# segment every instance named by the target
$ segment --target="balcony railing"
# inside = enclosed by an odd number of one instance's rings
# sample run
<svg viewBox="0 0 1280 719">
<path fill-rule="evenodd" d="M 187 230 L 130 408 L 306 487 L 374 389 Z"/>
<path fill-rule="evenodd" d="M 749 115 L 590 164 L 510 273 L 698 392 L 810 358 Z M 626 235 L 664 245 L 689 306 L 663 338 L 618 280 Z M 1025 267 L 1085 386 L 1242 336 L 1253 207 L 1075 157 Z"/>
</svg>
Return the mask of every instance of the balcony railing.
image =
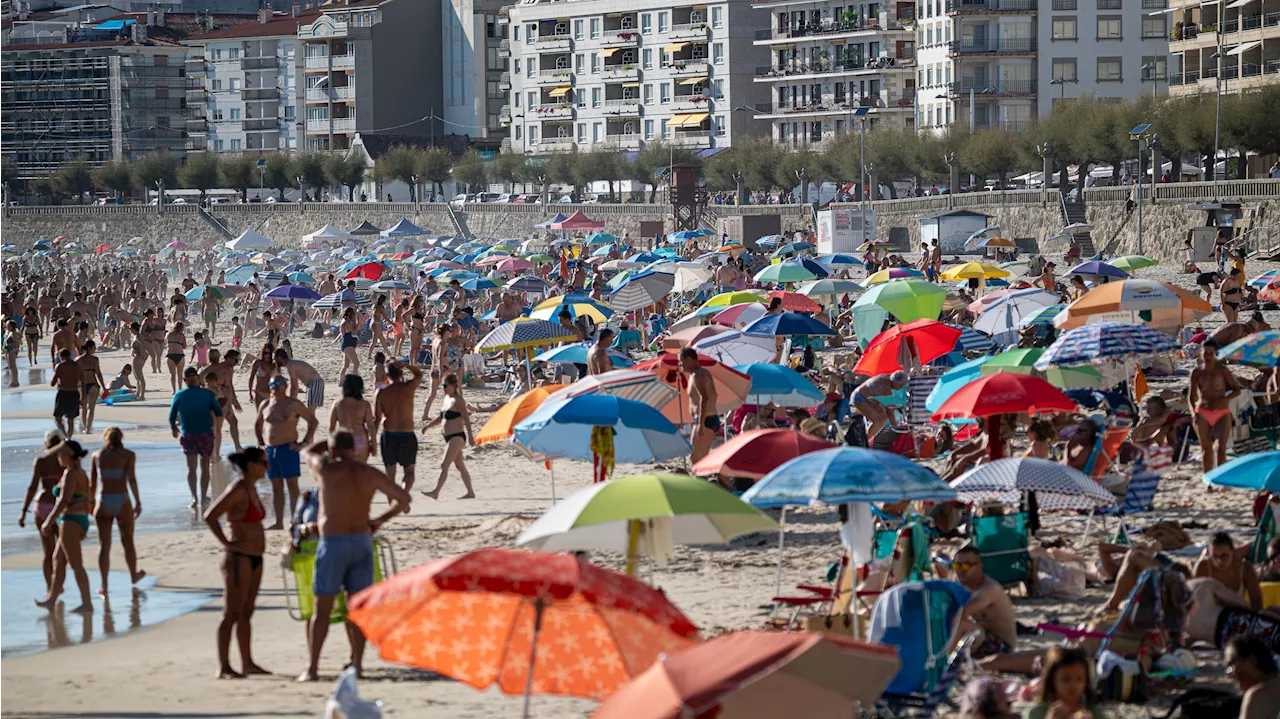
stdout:
<svg viewBox="0 0 1280 719">
<path fill-rule="evenodd" d="M 1036 94 L 1038 89 L 1037 82 L 1033 80 L 1004 80 L 994 83 L 976 82 L 968 77 L 958 82 L 954 82 L 949 85 L 949 92 L 954 95 L 960 94 L 967 95 L 971 92 L 980 98 L 986 98 L 1003 95 L 1021 95 Z"/>
<path fill-rule="evenodd" d="M 349 84 L 349 85 L 332 88 L 332 96 L 339 101 L 350 101 L 355 99 L 355 86 Z"/>
<path fill-rule="evenodd" d="M 1037 12 L 1037 0 L 951 0 L 947 5 L 947 14 L 982 13 L 1025 12 Z"/>
<path fill-rule="evenodd" d="M 565 67 L 561 68 L 555 68 L 539 70 L 537 75 L 542 78 L 561 77 L 569 77 L 573 75 L 573 69 L 570 67 Z"/>
<path fill-rule="evenodd" d="M 338 118 L 308 119 L 306 123 L 306 129 L 309 133 L 352 132 L 355 130 L 355 122 L 353 117 Z"/>
<path fill-rule="evenodd" d="M 561 34 L 556 34 L 544 35 L 540 34 L 535 37 L 535 45 L 545 46 L 549 45 L 554 46 L 562 45 L 567 48 L 570 44 L 572 37 L 570 33 L 566 32 Z"/>
<path fill-rule="evenodd" d="M 268 118 L 246 118 L 242 121 L 244 130 L 251 130 L 255 131 L 268 130 L 277 130 L 279 121 L 276 117 L 270 117 Z"/>
<path fill-rule="evenodd" d="M 613 108 L 622 108 L 630 106 L 639 106 L 641 103 L 641 99 L 637 97 L 635 98 L 625 98 L 607 99 L 603 102 L 606 109 Z M 677 98 L 678 103 L 679 98 Z"/>
<path fill-rule="evenodd" d="M 354 55 L 348 54 L 330 56 L 332 61 L 331 66 L 334 70 L 341 69 L 353 69 L 355 64 Z"/>
<path fill-rule="evenodd" d="M 545 139 L 536 144 L 532 144 L 532 150 L 540 152 L 549 152 L 572 151 L 576 148 L 576 144 L 572 138 L 564 138 L 552 137 L 554 138 Z"/>
<path fill-rule="evenodd" d="M 700 110 L 706 110 L 710 108 L 712 100 L 706 96 L 701 94 L 695 95 L 675 95 L 673 98 L 673 104 L 672 109 L 677 111 Z"/>
<path fill-rule="evenodd" d="M 872 31 L 901 30 L 908 28 L 914 21 L 914 17 L 902 17 L 892 21 L 886 12 L 877 17 L 869 18 L 872 22 L 867 22 L 868 18 L 860 18 L 855 21 L 839 21 L 829 20 L 797 26 L 756 30 L 755 40 L 787 39 Z"/>
<path fill-rule="evenodd" d="M 630 133 L 628 134 L 616 134 L 606 135 L 603 144 L 607 147 L 613 147 L 621 149 L 638 149 L 642 140 L 642 136 L 638 133 Z"/>
<path fill-rule="evenodd" d="M 708 73 L 710 66 L 705 58 L 697 58 L 699 59 L 677 60 L 673 60 L 667 68 L 675 77 L 690 77 L 698 75 L 704 75 Z"/>
<path fill-rule="evenodd" d="M 322 56 L 309 56 L 305 58 L 304 66 L 306 70 L 327 70 L 329 67 L 329 56 L 326 55 Z"/>
<path fill-rule="evenodd" d="M 695 22 L 693 23 L 672 24 L 670 34 L 672 38 L 684 37 L 696 35 L 704 35 L 709 28 L 708 22 Z"/>
<path fill-rule="evenodd" d="M 869 62 L 860 59 L 828 61 L 819 61 L 811 63 L 792 63 L 785 65 L 775 65 L 757 66 L 754 73 L 759 77 L 785 77 L 803 75 L 839 74 L 854 71 L 889 69 L 898 67 L 900 59 L 891 57 L 882 57 Z M 913 58 L 902 61 L 908 63 Z"/>
<path fill-rule="evenodd" d="M 262 100 L 274 100 L 278 98 L 279 88 L 273 87 L 257 87 L 253 88 L 243 88 L 242 93 L 243 99 L 247 101 Z"/>
<path fill-rule="evenodd" d="M 531 109 L 532 115 L 542 119 L 547 119 L 566 118 L 571 116 L 574 108 L 573 104 L 569 102 L 558 102 L 554 103 L 546 103 L 535 106 Z"/>
<path fill-rule="evenodd" d="M 671 141 L 675 146 L 705 148 L 710 146 L 713 135 L 713 131 L 709 130 L 702 130 L 698 131 L 678 131 L 674 132 Z"/>
<path fill-rule="evenodd" d="M 635 28 L 623 29 L 605 30 L 601 38 L 602 45 L 610 46 L 616 46 L 634 44 L 639 40 L 640 34 L 639 30 Z"/>
<path fill-rule="evenodd" d="M 950 43 L 952 53 L 1027 53 L 1036 51 L 1036 38 L 991 38 L 984 41 L 954 41 Z"/>
<path fill-rule="evenodd" d="M 242 60 L 242 68 L 247 71 L 250 70 L 273 70 L 277 68 L 277 58 L 273 55 L 269 57 L 247 57 Z"/>
<path fill-rule="evenodd" d="M 772 104 L 757 104 L 756 108 L 757 112 L 771 114 L 814 113 L 846 113 L 853 109 L 865 107 L 872 109 L 885 108 L 890 105 L 892 100 L 874 96 L 865 96 L 858 98 L 824 98 L 806 102 L 798 101 L 776 102 Z M 913 102 L 913 96 L 904 94 L 900 98 Z M 892 102 L 896 106 L 897 102 Z"/>
<path fill-rule="evenodd" d="M 510 42 L 508 38 L 503 38 L 498 45 L 498 49 L 500 54 L 505 55 L 509 54 L 510 50 Z"/>
<path fill-rule="evenodd" d="M 606 80 L 613 79 L 634 79 L 638 77 L 638 65 L 606 65 L 603 69 L 602 78 Z"/>
</svg>

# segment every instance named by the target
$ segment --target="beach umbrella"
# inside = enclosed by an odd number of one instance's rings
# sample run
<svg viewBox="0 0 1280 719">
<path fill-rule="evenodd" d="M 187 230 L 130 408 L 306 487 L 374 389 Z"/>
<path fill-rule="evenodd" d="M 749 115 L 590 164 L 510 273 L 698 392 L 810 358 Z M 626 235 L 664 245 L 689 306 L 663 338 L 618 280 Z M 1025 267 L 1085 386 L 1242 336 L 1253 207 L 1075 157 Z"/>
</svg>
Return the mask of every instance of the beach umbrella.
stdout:
<svg viewBox="0 0 1280 719">
<path fill-rule="evenodd" d="M 94 254 L 103 254 L 110 251 L 111 247 L 108 243 L 103 243 L 95 247 Z M 16 248 L 8 246 L 9 251 Z"/>
<path fill-rule="evenodd" d="M 310 305 L 312 309 L 342 309 L 347 306 L 351 306 L 350 300 L 344 303 L 343 292 L 340 291 L 327 295 Z M 365 294 L 357 294 L 353 305 L 358 308 L 364 308 L 373 306 L 373 300 Z"/>
<path fill-rule="evenodd" d="M 962 332 L 960 328 L 950 326 L 936 320 L 921 319 L 891 327 L 873 338 L 855 367 L 855 372 L 868 375 L 884 374 L 903 369 L 899 361 L 899 354 L 904 338 L 910 338 L 916 349 L 916 353 L 921 364 L 927 364 L 953 350 Z"/>
<path fill-rule="evenodd" d="M 1248 284 L 1253 287 L 1260 289 L 1266 287 L 1276 280 L 1280 280 L 1280 270 L 1270 270 L 1250 280 Z"/>
<path fill-rule="evenodd" d="M 1068 367 L 1050 367 L 1046 370 L 1037 370 L 1034 365 L 1044 352 L 1044 348 L 1021 348 L 1007 351 L 986 359 L 981 368 L 981 374 L 991 374 L 1002 371 L 1036 375 L 1045 379 L 1054 386 L 1063 389 L 1094 389 L 1111 385 L 1097 370 L 1090 366 Z"/>
<path fill-rule="evenodd" d="M 980 237 L 969 246 L 976 249 L 980 249 L 992 247 L 997 248 L 1012 249 L 1018 247 L 1012 239 L 996 236 Z"/>
<path fill-rule="evenodd" d="M 1035 363 L 1035 368 L 1043 370 L 1055 365 L 1071 365 L 1094 364 L 1139 358 L 1174 352 L 1180 348 L 1175 341 L 1161 332 L 1146 325 L 1117 322 L 1095 322 L 1062 333 Z"/>
<path fill-rule="evenodd" d="M 1101 284 L 1070 305 L 1055 320 L 1055 325 L 1062 329 L 1071 329 L 1089 322 L 1094 315 L 1105 315 L 1110 320 L 1120 319 L 1126 313 L 1125 319 L 1135 324 L 1140 322 L 1159 327 L 1178 327 L 1195 321 L 1212 310 L 1209 303 L 1194 293 L 1165 282 L 1133 278 Z"/>
<path fill-rule="evenodd" d="M 702 229 L 686 230 L 674 232 L 667 235 L 667 240 L 674 243 L 683 244 L 697 239 L 701 237 L 713 235 L 715 233 Z"/>
<path fill-rule="evenodd" d="M 834 336 L 838 334 L 828 326 L 807 315 L 791 312 L 783 312 L 772 315 L 767 315 L 746 326 L 743 330 L 744 334 L 760 336 Z"/>
<path fill-rule="evenodd" d="M 678 395 L 659 408 L 663 414 L 673 422 L 683 425 L 690 422 L 688 388 L 689 380 L 682 370 L 682 361 L 678 355 L 670 352 L 664 352 L 655 358 L 638 363 L 631 368 L 636 371 L 653 373 L 663 383 L 677 390 Z M 697 358 L 700 367 L 708 372 L 714 384 L 716 395 L 716 403 L 714 409 L 717 414 L 725 414 L 734 410 L 745 401 L 751 386 L 751 378 L 745 374 L 706 355 L 699 354 Z"/>
<path fill-rule="evenodd" d="M 983 356 L 954 366 L 943 374 L 930 392 L 926 399 L 925 408 L 931 412 L 936 412 L 948 398 L 952 396 L 955 392 L 979 376 L 982 366 L 990 357 Z"/>
<path fill-rule="evenodd" d="M 352 279 L 360 277 L 372 280 L 379 280 L 387 269 L 381 262 L 366 262 L 358 265 L 345 274 L 342 279 Z"/>
<path fill-rule="evenodd" d="M 824 255 L 816 258 L 817 262 L 835 269 L 858 267 L 864 266 L 862 262 L 852 255 L 836 253 L 837 254 Z"/>
<path fill-rule="evenodd" d="M 615 271 L 640 268 L 646 266 L 642 263 L 635 262 L 619 259 L 605 261 L 597 267 L 602 271 Z"/>
<path fill-rule="evenodd" d="M 485 352 L 545 346 L 565 341 L 576 341 L 578 336 L 557 323 L 531 318 L 524 318 L 510 322 L 504 323 L 493 330 L 478 342 L 475 350 Z"/>
<path fill-rule="evenodd" d="M 802 241 L 800 242 L 795 242 L 784 245 L 775 250 L 772 255 L 774 257 L 781 257 L 796 254 L 814 248 L 814 244 Z"/>
<path fill-rule="evenodd" d="M 1059 462 L 1029 457 L 1001 458 L 968 471 L 951 483 L 959 501 L 976 505 L 990 501 L 1008 505 L 1019 505 L 1025 492 L 1035 492 L 1038 506 L 1043 510 L 1089 510 L 1116 504 L 1116 498 L 1111 492 L 1082 472 Z"/>
<path fill-rule="evenodd" d="M 639 371 L 632 369 L 620 369 L 586 377 L 566 386 L 555 398 L 560 399 L 586 394 L 596 394 L 609 395 L 640 402 L 656 409 L 664 408 L 677 398 L 679 394 L 675 388 L 659 380 L 658 376 L 650 371 Z"/>
<path fill-rule="evenodd" d="M 723 307 L 750 302 L 763 302 L 762 295 L 754 292 L 744 291 L 731 291 L 715 295 L 700 306 L 699 310 L 711 307 Z"/>
<path fill-rule="evenodd" d="M 871 288 L 855 302 L 854 307 L 873 305 L 879 306 L 901 322 L 908 322 L 919 318 L 935 319 L 939 317 L 947 291 L 943 287 L 926 281 L 909 279 L 890 282 Z"/>
<path fill-rule="evenodd" d="M 1039 377 L 1009 372 L 1003 372 L 978 377 L 964 384 L 942 403 L 932 416 L 933 421 L 952 419 L 970 419 L 1007 414 L 1037 414 L 1056 411 L 1069 412 L 1079 411 L 1077 405 L 1059 389 Z"/>
<path fill-rule="evenodd" d="M 187 243 L 180 241 L 174 241 L 167 244 L 166 247 L 171 249 L 178 250 L 184 250 L 189 248 L 189 245 Z"/>
<path fill-rule="evenodd" d="M 598 567 L 574 555 L 541 553 L 489 547 L 463 555 L 430 561 L 377 583 L 349 599 L 349 618 L 377 648 L 383 660 L 429 670 L 481 690 L 495 684 L 504 694 L 525 694 L 523 717 L 528 717 L 531 694 L 556 694 L 601 700 L 663 656 L 699 641 L 697 627 L 658 591 L 631 577 Z"/>
<path fill-rule="evenodd" d="M 905 500 L 946 501 L 955 499 L 955 492 L 931 470 L 897 454 L 871 449 L 847 446 L 808 452 L 788 461 L 770 472 L 741 497 L 745 501 L 760 508 L 775 508 L 793 505 L 808 506 L 818 502 L 834 505 L 859 502 L 896 502 Z"/>
<path fill-rule="evenodd" d="M 533 318 L 552 320 L 558 316 L 561 310 L 568 310 L 573 318 L 585 314 L 597 323 L 604 323 L 614 312 L 612 306 L 599 302 L 584 294 L 568 294 L 551 297 L 538 304 L 530 314 Z"/>
<path fill-rule="evenodd" d="M 300 300 L 305 301 L 322 299 L 322 295 L 311 289 L 301 285 L 293 284 L 275 288 L 262 295 L 266 298 L 278 300 Z"/>
<path fill-rule="evenodd" d="M 711 321 L 715 324 L 731 327 L 744 326 L 753 322 L 763 317 L 768 309 L 764 305 L 757 303 L 745 303 L 739 305 L 735 305 L 720 311 L 713 315 Z"/>
<path fill-rule="evenodd" d="M 988 236 L 1001 230 L 1000 226 L 988 226 L 974 232 L 966 239 L 965 244 L 967 245 L 977 240 Z"/>
<path fill-rule="evenodd" d="M 464 290 L 478 292 L 484 290 L 497 288 L 499 285 L 493 281 L 485 277 L 473 277 L 461 282 L 461 286 Z"/>
<path fill-rule="evenodd" d="M 776 290 L 769 293 L 765 301 L 770 304 L 773 299 L 782 299 L 782 308 L 787 311 L 810 313 L 821 312 L 823 308 L 816 302 L 805 295 L 794 292 Z"/>
<path fill-rule="evenodd" d="M 535 362 L 556 362 L 582 364 L 587 364 L 590 350 L 594 342 L 582 342 L 565 345 L 547 350 L 530 359 Z M 612 349 L 606 349 L 606 353 L 614 369 L 626 368 L 636 364 L 623 353 Z"/>
<path fill-rule="evenodd" d="M 948 269 L 940 274 L 941 279 L 948 281 L 954 281 L 972 279 L 994 279 L 1008 277 L 1010 272 L 993 265 L 981 262 L 968 262 Z"/>
<path fill-rule="evenodd" d="M 383 280 L 372 284 L 369 289 L 374 292 L 381 293 L 387 293 L 395 291 L 412 291 L 413 286 L 403 281 L 394 280 Z"/>
<path fill-rule="evenodd" d="M 531 414 L 551 395 L 570 385 L 564 384 L 555 384 L 535 388 L 519 395 L 507 402 L 492 415 L 474 438 L 477 445 L 501 441 L 512 436 L 514 426 Z"/>
<path fill-rule="evenodd" d="M 1095 278 L 1102 277 L 1121 279 L 1128 279 L 1130 276 L 1127 272 L 1120 268 L 1108 263 L 1097 261 L 1088 261 L 1074 267 L 1066 274 L 1078 275 Z"/>
<path fill-rule="evenodd" d="M 125 250 L 117 253 L 118 256 L 124 258 L 134 258 L 138 256 L 138 253 L 132 250 Z"/>
<path fill-rule="evenodd" d="M 693 263 L 679 263 L 674 270 L 674 282 L 672 292 L 685 292 L 696 291 L 713 278 L 713 271 L 709 268 Z"/>
<path fill-rule="evenodd" d="M 534 264 L 522 258 L 506 257 L 495 264 L 495 269 L 501 272 L 520 272 L 533 267 Z"/>
<path fill-rule="evenodd" d="M 536 277 L 527 275 L 513 278 L 504 285 L 506 289 L 517 292 L 538 293 L 545 293 L 548 285 L 546 281 Z"/>
<path fill-rule="evenodd" d="M 599 461 L 602 456 L 593 448 L 601 448 L 598 441 L 611 442 L 612 447 L 604 447 L 612 462 L 635 464 L 666 461 L 687 455 L 692 449 L 675 425 L 654 408 L 640 402 L 605 394 L 582 394 L 546 402 L 514 427 L 514 439 L 530 452 L 552 457 L 561 457 L 583 461 Z M 599 437 L 593 432 L 596 427 L 612 428 L 613 432 Z"/>
<path fill-rule="evenodd" d="M 775 248 L 785 243 L 785 239 L 780 235 L 769 235 L 757 239 L 757 244 L 767 248 Z"/>
<path fill-rule="evenodd" d="M 1058 304 L 1059 297 L 1051 293 L 1038 290 L 1023 290 L 1009 293 L 986 306 L 973 325 L 974 329 L 994 336 L 1009 332 L 1016 331 L 1024 317 L 1046 307 Z"/>
<path fill-rule="evenodd" d="M 801 282 L 814 279 L 819 276 L 799 263 L 780 262 L 768 265 L 754 276 L 754 280 L 759 283 L 788 283 Z"/>
<path fill-rule="evenodd" d="M 998 267 L 1005 270 L 1010 273 L 1010 276 L 1016 278 L 1024 276 L 1030 270 L 1030 262 L 1023 260 L 1015 260 L 998 264 Z"/>
<path fill-rule="evenodd" d="M 1024 327 L 1033 325 L 1040 326 L 1053 326 L 1054 318 L 1068 306 L 1064 304 L 1052 304 L 1027 313 L 1019 322 L 1019 326 Z"/>
<path fill-rule="evenodd" d="M 678 351 L 686 346 L 690 346 L 703 339 L 734 331 L 730 328 L 715 324 L 692 327 L 674 332 L 663 339 L 663 349 L 667 351 Z"/>
<path fill-rule="evenodd" d="M 1218 359 L 1256 367 L 1273 367 L 1280 366 L 1280 330 L 1267 330 L 1249 335 L 1218 350 L 1217 355 Z"/>
<path fill-rule="evenodd" d="M 690 345 L 699 352 L 726 365 L 733 366 L 772 361 L 777 355 L 776 341 L 772 338 L 749 336 L 735 330 L 730 332 L 705 337 Z"/>
<path fill-rule="evenodd" d="M 1092 230 L 1093 226 L 1087 223 L 1072 223 L 1062 228 L 1062 233 L 1071 234 L 1087 232 Z"/>
<path fill-rule="evenodd" d="M 457 253 L 450 249 L 443 247 L 435 247 L 426 252 L 425 255 L 439 259 L 447 260 L 457 256 Z"/>
<path fill-rule="evenodd" d="M 792 264 L 802 266 L 813 274 L 818 279 L 824 278 L 829 276 L 833 273 L 831 268 L 815 261 L 814 259 L 806 257 L 797 257 L 784 260 L 783 264 Z"/>
<path fill-rule="evenodd" d="M 961 331 L 953 350 L 960 353 L 975 352 L 986 352 L 995 348 L 995 343 L 992 338 L 967 326 L 948 324 L 947 326 Z"/>
<path fill-rule="evenodd" d="M 835 278 L 824 278 L 803 283 L 797 288 L 796 292 L 807 297 L 830 296 L 855 293 L 865 291 L 864 287 L 851 280 Z"/>
<path fill-rule="evenodd" d="M 194 302 L 203 300 L 206 293 L 213 295 L 218 302 L 231 297 L 232 293 L 221 286 L 213 285 L 201 285 L 192 288 L 183 295 L 189 301 Z"/>
<path fill-rule="evenodd" d="M 545 551 L 617 551 L 626 554 L 626 574 L 632 575 L 637 554 L 649 555 L 664 567 L 674 544 L 723 545 L 742 535 L 778 528 L 777 522 L 717 484 L 687 475 L 665 474 L 636 474 L 590 485 L 570 495 L 547 511 L 515 540 L 516 546 Z"/>
<path fill-rule="evenodd" d="M 831 442 L 793 429 L 771 429 L 749 430 L 736 436 L 717 447 L 692 466 L 692 473 L 697 476 L 739 477 L 759 480 L 784 463 L 801 455 L 835 447 Z"/>
<path fill-rule="evenodd" d="M 918 278 L 923 276 L 922 272 L 908 268 L 900 268 L 896 267 L 877 271 L 863 280 L 862 285 L 869 286 L 887 283 L 892 280 Z"/>
<path fill-rule="evenodd" d="M 751 378 L 751 385 L 748 393 L 744 399 L 745 403 L 757 405 L 772 404 L 781 407 L 809 407 L 822 402 L 824 398 L 823 392 L 801 374 L 790 368 L 782 365 L 769 363 L 753 363 L 737 365 L 735 369 Z"/>
<path fill-rule="evenodd" d="M 424 264 L 420 266 L 420 269 L 424 271 L 429 271 L 439 269 L 463 269 L 464 265 L 454 261 L 446 260 L 436 260 Z"/>
<path fill-rule="evenodd" d="M 585 243 L 589 245 L 605 245 L 612 244 L 617 242 L 617 238 L 609 233 L 601 232 L 595 232 L 586 238 Z"/>
<path fill-rule="evenodd" d="M 726 634 L 665 657 L 608 698 L 593 714 L 593 719 L 682 719 L 686 717 L 786 717 L 800 701 L 807 717 L 840 717 L 856 715 L 850 708 L 874 706 L 901 666 L 895 649 L 829 633 L 747 631 Z"/>
<path fill-rule="evenodd" d="M 1108 260 L 1107 264 L 1132 274 L 1134 271 L 1158 265 L 1159 261 L 1155 259 L 1141 255 L 1128 255 Z"/>
<path fill-rule="evenodd" d="M 653 305 L 671 292 L 675 282 L 675 275 L 650 270 L 629 277 L 608 296 L 609 306 L 618 311 L 626 312 Z"/>
<path fill-rule="evenodd" d="M 1204 475 L 1203 480 L 1205 484 L 1220 487 L 1246 489 L 1254 491 L 1268 491 L 1274 494 L 1280 493 L 1280 451 L 1268 451 L 1251 453 L 1234 459 L 1217 467 Z"/>
</svg>

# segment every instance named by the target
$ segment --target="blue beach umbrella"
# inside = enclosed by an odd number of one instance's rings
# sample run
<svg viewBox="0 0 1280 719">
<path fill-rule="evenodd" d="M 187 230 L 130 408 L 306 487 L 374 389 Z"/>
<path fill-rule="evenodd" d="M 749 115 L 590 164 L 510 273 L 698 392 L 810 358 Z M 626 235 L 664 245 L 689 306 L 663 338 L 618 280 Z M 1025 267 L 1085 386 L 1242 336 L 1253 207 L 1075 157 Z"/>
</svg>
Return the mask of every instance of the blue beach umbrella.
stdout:
<svg viewBox="0 0 1280 719">
<path fill-rule="evenodd" d="M 838 254 L 824 255 L 816 258 L 816 261 L 829 267 L 840 269 L 864 266 L 862 262 L 849 254 Z"/>
<path fill-rule="evenodd" d="M 1280 493 L 1280 451 L 1253 453 L 1232 460 L 1218 467 L 1203 476 L 1205 484 L 1222 487 L 1246 489 L 1257 491 L 1266 490 L 1272 493 Z"/>
<path fill-rule="evenodd" d="M 626 258 L 627 262 L 635 263 L 639 265 L 645 265 L 662 259 L 663 257 L 653 252 L 641 252 Z"/>
<path fill-rule="evenodd" d="M 1076 266 L 1070 270 L 1067 274 L 1087 276 L 1106 277 L 1121 279 L 1126 279 L 1131 276 L 1122 269 L 1100 261 L 1089 261 Z"/>
<path fill-rule="evenodd" d="M 591 253 L 591 257 L 604 257 L 615 250 L 615 245 L 611 243 L 599 247 Z"/>
<path fill-rule="evenodd" d="M 832 272 L 831 268 L 818 262 L 811 258 L 803 257 L 805 258 L 792 258 L 784 260 L 784 264 L 793 264 L 801 266 L 813 274 L 816 278 L 820 279 L 830 276 Z"/>
<path fill-rule="evenodd" d="M 318 300 L 323 297 L 316 291 L 302 285 L 294 284 L 277 287 L 267 292 L 263 296 L 270 299 L 283 300 Z"/>
<path fill-rule="evenodd" d="M 1065 331 L 1041 356 L 1034 365 L 1037 370 L 1043 371 L 1053 366 L 1064 366 L 1089 364 L 1110 360 L 1128 359 L 1175 352 L 1180 346 L 1166 335 L 1148 325 L 1116 322 L 1100 322 Z"/>
<path fill-rule="evenodd" d="M 305 272 L 299 271 L 295 271 L 288 274 L 287 277 L 291 282 L 298 283 L 306 283 L 308 284 L 316 282 L 316 278 Z"/>
<path fill-rule="evenodd" d="M 675 426 L 656 409 L 641 402 L 604 394 L 584 394 L 546 403 L 514 427 L 514 439 L 531 453 L 585 461 L 593 460 L 591 436 L 593 428 L 601 426 L 613 428 L 614 460 L 619 463 L 647 463 L 671 460 L 688 455 L 692 448 Z"/>
<path fill-rule="evenodd" d="M 768 315 L 757 320 L 746 326 L 743 330 L 743 334 L 759 336 L 789 336 L 794 335 L 817 336 L 832 336 L 836 334 L 834 330 L 808 315 L 792 312 L 783 312 L 775 315 Z"/>
<path fill-rule="evenodd" d="M 411 285 L 405 282 L 398 280 L 382 280 L 371 285 L 369 289 L 373 292 L 380 293 L 384 293 L 394 291 L 409 291 L 413 289 Z"/>
<path fill-rule="evenodd" d="M 586 364 L 589 352 L 593 344 L 592 342 L 570 344 L 548 350 L 532 358 L 531 361 L 538 362 L 556 362 Z M 607 353 L 614 369 L 631 367 L 635 362 L 622 353 L 608 348 Z"/>
<path fill-rule="evenodd" d="M 735 366 L 735 369 L 751 377 L 750 393 L 744 398 L 744 402 L 757 405 L 772 404 L 783 407 L 807 407 L 822 402 L 824 397 L 823 393 L 801 374 L 783 365 L 767 363 L 754 363 Z"/>
<path fill-rule="evenodd" d="M 485 277 L 473 277 L 461 283 L 462 287 L 467 290 L 474 291 L 493 289 L 499 286 L 496 283 Z"/>
<path fill-rule="evenodd" d="M 542 293 L 546 291 L 548 283 L 540 278 L 528 275 L 513 278 L 504 285 L 507 289 L 518 292 Z"/>
<path fill-rule="evenodd" d="M 990 358 L 984 356 L 955 366 L 942 375 L 929 394 L 926 399 L 925 406 L 930 412 L 935 412 L 957 391 L 965 385 L 981 376 L 981 366 Z"/>
<path fill-rule="evenodd" d="M 586 238 L 586 244 L 591 245 L 606 245 L 614 243 L 617 241 L 616 237 L 608 233 L 602 232 L 596 232 Z"/>
<path fill-rule="evenodd" d="M 892 453 L 857 447 L 837 447 L 805 454 L 788 461 L 767 474 L 741 497 L 745 501 L 759 508 L 775 508 L 793 505 L 808 506 L 819 502 L 833 505 L 860 502 L 896 502 L 906 500 L 943 501 L 956 499 L 956 492 L 931 470 L 904 457 Z"/>
</svg>

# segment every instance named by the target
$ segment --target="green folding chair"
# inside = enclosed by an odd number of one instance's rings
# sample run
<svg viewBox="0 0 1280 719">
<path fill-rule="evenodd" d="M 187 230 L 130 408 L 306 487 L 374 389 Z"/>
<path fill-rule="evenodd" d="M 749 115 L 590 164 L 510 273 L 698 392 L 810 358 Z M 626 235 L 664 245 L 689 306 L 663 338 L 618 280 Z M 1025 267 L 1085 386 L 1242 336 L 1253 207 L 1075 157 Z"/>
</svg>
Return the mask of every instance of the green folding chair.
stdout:
<svg viewBox="0 0 1280 719">
<path fill-rule="evenodd" d="M 1021 583 L 1030 589 L 1032 577 L 1032 565 L 1029 550 L 1029 537 L 1026 525 L 1027 515 L 1023 512 L 1012 514 L 970 518 L 970 541 L 981 555 L 985 575 L 1007 587 Z"/>
<path fill-rule="evenodd" d="M 1268 554 L 1268 545 L 1277 534 L 1277 528 L 1271 502 L 1267 502 L 1262 515 L 1259 520 L 1256 533 L 1247 558 L 1250 563 L 1263 564 L 1270 561 Z"/>
<path fill-rule="evenodd" d="M 293 552 L 282 566 L 287 608 L 291 618 L 300 621 L 309 621 L 314 614 L 315 598 L 313 591 L 313 579 L 318 539 L 307 539 L 301 543 L 299 549 Z M 390 545 L 381 537 L 373 537 L 374 559 L 374 583 L 379 582 L 397 572 L 395 557 Z M 329 619 L 330 625 L 345 622 L 347 615 L 346 592 L 336 597 Z"/>
</svg>

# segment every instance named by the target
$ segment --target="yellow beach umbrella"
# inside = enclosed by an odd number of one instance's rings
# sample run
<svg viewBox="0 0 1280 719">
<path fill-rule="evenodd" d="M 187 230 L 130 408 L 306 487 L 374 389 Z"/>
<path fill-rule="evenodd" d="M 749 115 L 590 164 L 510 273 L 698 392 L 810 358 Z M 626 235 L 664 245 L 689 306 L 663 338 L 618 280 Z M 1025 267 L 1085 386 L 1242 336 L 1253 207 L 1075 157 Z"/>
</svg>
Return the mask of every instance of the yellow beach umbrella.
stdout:
<svg viewBox="0 0 1280 719">
<path fill-rule="evenodd" d="M 949 269 L 941 273 L 941 279 L 949 281 L 955 281 L 978 278 L 985 279 L 992 279 L 1008 277 L 1011 273 L 996 266 L 980 262 L 969 262 Z"/>
</svg>

